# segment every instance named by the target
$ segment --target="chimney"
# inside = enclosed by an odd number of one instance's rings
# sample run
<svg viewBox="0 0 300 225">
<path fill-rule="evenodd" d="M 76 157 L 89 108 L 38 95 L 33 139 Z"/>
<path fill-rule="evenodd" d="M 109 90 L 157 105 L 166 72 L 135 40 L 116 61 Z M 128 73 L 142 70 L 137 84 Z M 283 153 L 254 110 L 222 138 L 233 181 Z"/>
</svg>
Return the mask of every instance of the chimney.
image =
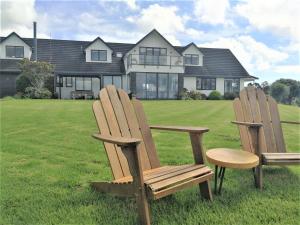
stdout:
<svg viewBox="0 0 300 225">
<path fill-rule="evenodd" d="M 37 44 L 36 29 L 36 23 L 34 20 L 33 25 L 33 60 L 36 61 L 37 61 Z"/>
</svg>

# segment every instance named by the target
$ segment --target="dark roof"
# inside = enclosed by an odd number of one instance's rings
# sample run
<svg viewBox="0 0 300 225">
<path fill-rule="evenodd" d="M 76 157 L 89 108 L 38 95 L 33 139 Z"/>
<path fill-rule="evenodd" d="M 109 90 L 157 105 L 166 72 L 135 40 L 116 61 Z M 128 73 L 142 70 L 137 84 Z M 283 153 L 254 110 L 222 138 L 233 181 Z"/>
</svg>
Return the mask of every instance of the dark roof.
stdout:
<svg viewBox="0 0 300 225">
<path fill-rule="evenodd" d="M 197 47 L 203 54 L 203 66 L 185 66 L 185 76 L 199 76 L 222 77 L 253 77 L 249 75 L 249 74 L 229 49 L 211 48 L 205 48 Z M 182 47 L 176 46 L 178 50 L 183 52 L 187 47 Z"/>
<path fill-rule="evenodd" d="M 133 48 L 137 44 L 106 42 L 107 46 L 114 52 L 111 63 L 86 62 L 84 49 L 92 42 L 86 41 L 63 40 L 49 39 L 38 39 L 37 44 L 37 53 L 39 61 L 46 61 L 55 65 L 55 72 L 57 73 L 74 75 L 78 74 L 83 75 L 91 75 L 108 74 L 115 75 L 124 74 L 125 70 L 123 60 L 121 57 L 116 57 L 115 53 L 120 52 L 124 55 Z M 203 54 L 203 66 L 185 66 L 185 76 L 201 76 L 224 77 L 251 77 L 245 69 L 229 49 L 205 48 L 198 48 Z M 18 60 L 14 59 L 0 59 L 0 71 L 6 71 L 15 72 L 19 71 L 18 66 Z M 30 46 L 34 43 L 32 38 L 22 38 L 22 40 Z M 180 53 L 184 51 L 187 47 L 174 46 L 174 48 Z M 4 39 L 0 37 L 0 42 Z"/>
</svg>

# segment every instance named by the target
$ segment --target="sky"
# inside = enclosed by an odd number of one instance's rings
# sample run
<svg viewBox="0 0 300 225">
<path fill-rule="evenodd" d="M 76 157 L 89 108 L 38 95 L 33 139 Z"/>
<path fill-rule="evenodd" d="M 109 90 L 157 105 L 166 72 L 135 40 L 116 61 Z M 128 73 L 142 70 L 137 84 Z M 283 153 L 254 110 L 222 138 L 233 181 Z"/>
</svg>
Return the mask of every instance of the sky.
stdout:
<svg viewBox="0 0 300 225">
<path fill-rule="evenodd" d="M 250 74 L 259 78 L 258 83 L 265 81 L 272 82 L 280 78 L 288 78 L 300 80 L 300 0 L 180 0 L 159 1 L 117 0 L 112 1 L 96 0 L 66 0 L 62 1 L 54 0 L 1 0 L 1 23 L 0 36 L 6 36 L 13 31 L 17 32 L 21 37 L 32 37 L 32 22 L 37 20 L 38 38 L 46 38 L 76 40 L 93 40 L 98 36 L 108 42 L 116 42 L 135 43 L 154 28 L 162 34 L 174 45 L 186 45 L 193 42 L 200 47 L 229 48 Z"/>
</svg>

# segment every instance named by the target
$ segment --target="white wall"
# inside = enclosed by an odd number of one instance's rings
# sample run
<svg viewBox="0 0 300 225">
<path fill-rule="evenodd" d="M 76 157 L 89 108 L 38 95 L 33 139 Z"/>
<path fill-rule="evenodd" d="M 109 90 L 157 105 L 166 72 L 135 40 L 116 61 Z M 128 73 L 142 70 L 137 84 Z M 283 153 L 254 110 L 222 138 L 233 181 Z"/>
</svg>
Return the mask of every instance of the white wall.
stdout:
<svg viewBox="0 0 300 225">
<path fill-rule="evenodd" d="M 200 92 L 206 95 L 208 95 L 214 90 L 197 90 L 196 87 L 196 77 L 184 77 L 184 83 L 183 87 L 191 91 L 191 90 Z M 216 90 L 220 92 L 223 96 L 224 92 L 224 78 L 216 78 Z"/>
<path fill-rule="evenodd" d="M 30 46 L 27 45 L 24 41 L 14 34 L 12 35 L 2 42 L 1 41 L 0 48 L 0 58 L 3 59 L 21 59 L 19 58 L 7 58 L 6 55 L 6 47 L 4 46 L 23 46 L 24 48 L 24 58 L 26 58 L 30 59 L 32 52 Z"/>
<path fill-rule="evenodd" d="M 106 63 L 111 63 L 112 61 L 112 51 L 105 43 L 98 39 L 97 40 L 85 49 L 86 57 L 86 62 Z M 91 50 L 106 50 L 107 52 L 107 61 L 92 61 L 91 58 Z"/>
<path fill-rule="evenodd" d="M 124 61 L 124 65 L 126 69 L 126 73 L 135 72 L 152 72 L 173 73 L 184 73 L 183 60 L 180 54 L 157 33 L 156 32 L 152 32 L 151 34 L 146 37 L 143 41 L 134 47 L 131 51 L 126 54 Z M 132 57 L 136 57 L 138 63 L 139 47 L 153 47 L 166 48 L 167 50 L 167 65 L 170 65 L 170 56 L 172 56 L 172 61 L 171 63 L 175 64 L 175 62 L 182 61 L 177 64 L 180 66 L 173 67 L 168 66 L 146 65 L 147 66 L 141 65 L 133 65 L 128 67 L 130 68 L 127 68 L 127 59 L 128 55 L 132 54 Z"/>
<path fill-rule="evenodd" d="M 199 64 L 197 65 L 193 65 L 187 64 L 185 65 L 192 66 L 203 66 L 203 55 L 200 50 L 193 45 L 191 45 L 182 53 L 183 55 L 188 54 L 195 54 L 199 55 Z"/>
</svg>

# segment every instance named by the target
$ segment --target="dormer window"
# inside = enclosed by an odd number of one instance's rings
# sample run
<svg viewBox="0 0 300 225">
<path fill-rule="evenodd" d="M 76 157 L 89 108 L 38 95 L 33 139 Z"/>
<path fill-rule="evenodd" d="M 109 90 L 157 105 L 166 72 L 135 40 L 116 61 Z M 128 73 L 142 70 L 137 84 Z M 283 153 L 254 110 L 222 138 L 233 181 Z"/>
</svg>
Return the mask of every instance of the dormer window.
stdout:
<svg viewBox="0 0 300 225">
<path fill-rule="evenodd" d="M 24 58 L 24 46 L 6 46 L 6 57 L 9 58 Z"/>
<path fill-rule="evenodd" d="M 185 54 L 184 58 L 185 64 L 194 65 L 199 65 L 199 55 L 195 54 Z"/>
<path fill-rule="evenodd" d="M 107 61 L 107 50 L 91 50 L 91 61 Z"/>
</svg>

